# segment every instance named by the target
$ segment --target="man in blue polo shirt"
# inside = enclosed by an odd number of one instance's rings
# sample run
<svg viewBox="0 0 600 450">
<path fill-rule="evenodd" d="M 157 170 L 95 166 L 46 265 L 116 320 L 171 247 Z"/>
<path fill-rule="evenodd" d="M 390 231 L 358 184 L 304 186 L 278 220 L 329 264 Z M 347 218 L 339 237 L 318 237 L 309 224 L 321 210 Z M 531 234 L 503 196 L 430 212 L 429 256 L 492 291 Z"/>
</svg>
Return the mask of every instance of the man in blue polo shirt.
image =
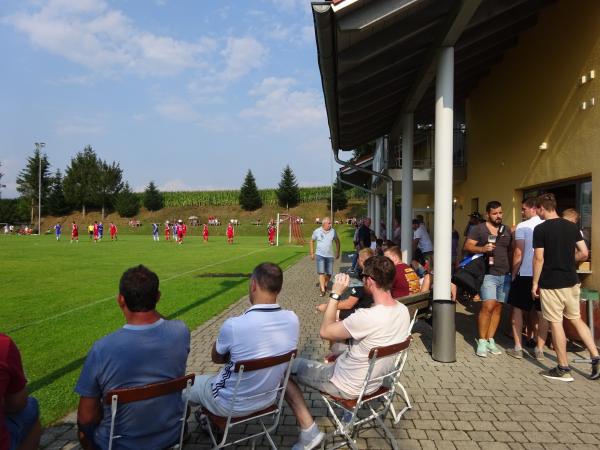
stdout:
<svg viewBox="0 0 600 450">
<path fill-rule="evenodd" d="M 170 380 L 184 375 L 190 346 L 190 333 L 183 321 L 165 320 L 155 309 L 160 296 L 158 276 L 142 265 L 126 271 L 121 277 L 117 301 L 127 322 L 122 328 L 95 342 L 87 357 L 75 389 L 80 396 L 77 420 L 81 445 L 86 450 L 107 449 L 110 432 L 110 405 L 102 405 L 103 396 L 112 389 L 138 386 Z M 140 402 L 129 403 L 120 406 L 116 418 L 115 433 L 121 436 L 118 441 L 120 449 L 164 449 L 178 441 L 180 429 L 178 425 L 183 412 L 184 403 L 179 392 Z"/>
<path fill-rule="evenodd" d="M 336 245 L 335 259 L 339 259 L 340 253 L 340 242 L 335 229 L 332 228 L 331 219 L 326 216 L 322 222 L 322 226 L 314 230 L 310 243 L 310 258 L 314 260 L 316 254 L 317 272 L 319 276 L 320 294 L 322 298 L 325 294 L 327 285 L 333 273 L 333 264 L 334 260 L 333 245 L 334 241 Z M 314 241 L 317 242 L 315 251 Z"/>
</svg>

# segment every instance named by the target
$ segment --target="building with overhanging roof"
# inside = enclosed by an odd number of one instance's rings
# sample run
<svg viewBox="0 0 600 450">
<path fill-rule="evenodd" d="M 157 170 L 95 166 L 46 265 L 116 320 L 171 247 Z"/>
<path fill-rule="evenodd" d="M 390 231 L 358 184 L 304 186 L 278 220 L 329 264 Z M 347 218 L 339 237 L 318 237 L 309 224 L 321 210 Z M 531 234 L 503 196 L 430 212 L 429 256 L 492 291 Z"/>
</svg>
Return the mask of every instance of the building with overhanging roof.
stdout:
<svg viewBox="0 0 600 450">
<path fill-rule="evenodd" d="M 580 270 L 583 284 L 592 288 L 599 286 L 600 258 L 595 257 L 600 240 L 598 227 L 594 228 L 593 198 L 600 199 L 600 193 L 594 196 L 594 174 L 600 173 L 600 79 L 600 2 L 557 0 L 336 0 L 312 3 L 319 63 L 333 153 L 341 168 L 337 176 L 343 184 L 358 186 L 369 193 L 369 212 L 377 226 L 382 218 L 390 231 L 392 218 L 401 218 L 403 257 L 411 258 L 411 219 L 418 213 L 424 214 L 434 237 L 435 269 L 434 300 L 449 299 L 451 268 L 450 252 L 451 218 L 456 217 L 456 228 L 462 231 L 470 211 L 483 212 L 488 200 L 499 200 L 503 203 L 506 224 L 519 223 L 521 199 L 546 191 L 555 192 L 560 209 L 574 207 L 581 213 L 581 226 L 592 251 L 591 265 Z M 443 328 L 434 331 L 434 359 L 452 361 L 453 310 L 446 303 L 433 301 Z M 370 142 L 376 143 L 374 155 L 354 165 L 348 152 Z"/>
</svg>

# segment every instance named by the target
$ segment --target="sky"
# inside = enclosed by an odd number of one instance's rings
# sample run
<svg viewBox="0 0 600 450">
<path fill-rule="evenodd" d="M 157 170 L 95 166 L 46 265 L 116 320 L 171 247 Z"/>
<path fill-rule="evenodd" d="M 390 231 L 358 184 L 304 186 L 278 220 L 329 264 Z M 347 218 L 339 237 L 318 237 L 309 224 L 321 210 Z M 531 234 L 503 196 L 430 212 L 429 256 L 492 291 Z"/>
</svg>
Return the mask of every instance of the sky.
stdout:
<svg viewBox="0 0 600 450">
<path fill-rule="evenodd" d="M 37 142 L 43 142 L 53 171 L 65 169 L 73 156 L 90 144 L 101 159 L 119 162 L 132 189 L 140 191 L 152 180 L 163 190 L 185 190 L 239 188 L 248 169 L 253 171 L 259 188 L 276 187 L 285 164 L 290 164 L 301 186 L 327 185 L 331 180 L 329 135 L 317 61 L 310 0 L 4 0 L 0 1 L 0 51 L 5 62 L 0 73 L 0 166 L 3 199 L 17 196 L 15 180 Z"/>
</svg>

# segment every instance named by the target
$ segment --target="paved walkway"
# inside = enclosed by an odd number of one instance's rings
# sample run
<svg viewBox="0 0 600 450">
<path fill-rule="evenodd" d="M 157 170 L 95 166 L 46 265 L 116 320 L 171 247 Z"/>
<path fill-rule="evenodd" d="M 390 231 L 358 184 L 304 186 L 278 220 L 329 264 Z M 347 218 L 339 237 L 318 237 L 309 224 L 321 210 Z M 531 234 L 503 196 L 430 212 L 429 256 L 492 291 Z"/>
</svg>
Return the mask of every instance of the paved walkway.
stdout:
<svg viewBox="0 0 600 450">
<path fill-rule="evenodd" d="M 415 326 L 413 343 L 405 371 L 404 383 L 412 398 L 414 407 L 394 429 L 400 448 L 407 449 L 562 449 L 600 449 L 600 381 L 586 380 L 590 365 L 574 365 L 575 383 L 550 382 L 538 373 L 555 364 L 554 353 L 547 351 L 548 360 L 541 364 L 530 358 L 518 360 L 502 355 L 482 359 L 474 355 L 474 313 L 459 305 L 457 309 L 457 362 L 453 364 L 437 363 L 430 358 L 431 328 L 420 320 Z M 321 359 L 327 348 L 318 336 L 320 317 L 313 311 L 320 300 L 312 262 L 306 257 L 285 273 L 285 283 L 280 298 L 281 305 L 296 312 L 301 320 L 301 340 L 299 347 L 302 357 Z M 210 361 L 210 349 L 220 326 L 226 317 L 239 314 L 249 306 L 246 297 L 192 333 L 192 347 L 188 363 L 188 371 L 198 373 L 216 372 L 218 367 Z M 71 414 L 62 424 L 45 430 L 42 439 L 42 449 L 77 449 L 74 418 Z M 295 419 L 287 409 L 274 437 L 280 448 L 289 448 L 296 441 L 298 430 Z M 360 449 L 389 449 L 378 429 L 373 428 L 358 435 Z M 319 424 L 324 428 L 331 429 L 324 406 L 315 393 L 306 392 L 306 397 Z M 210 448 L 207 436 L 198 430 L 195 422 L 190 420 L 191 439 L 184 449 L 197 450 Z M 499 343 L 503 348 L 510 345 L 509 340 L 499 336 Z"/>
</svg>

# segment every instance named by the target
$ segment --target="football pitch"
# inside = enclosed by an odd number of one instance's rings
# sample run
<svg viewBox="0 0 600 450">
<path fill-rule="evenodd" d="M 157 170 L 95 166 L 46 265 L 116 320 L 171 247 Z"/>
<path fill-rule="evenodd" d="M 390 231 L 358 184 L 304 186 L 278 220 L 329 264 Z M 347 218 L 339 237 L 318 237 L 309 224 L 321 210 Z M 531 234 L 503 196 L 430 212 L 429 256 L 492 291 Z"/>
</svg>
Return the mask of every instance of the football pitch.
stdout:
<svg viewBox="0 0 600 450">
<path fill-rule="evenodd" d="M 161 298 L 156 309 L 167 318 L 183 320 L 191 330 L 221 311 L 247 293 L 249 272 L 260 262 L 269 261 L 277 263 L 285 270 L 308 253 L 308 247 L 294 246 L 268 247 L 265 237 L 238 237 L 233 245 L 228 245 L 222 237 L 203 243 L 200 237 L 189 237 L 182 246 L 167 241 L 153 242 L 151 236 L 121 235 L 116 243 L 107 239 L 95 245 L 83 234 L 79 243 L 69 244 L 69 235 L 58 243 L 53 236 L 0 236 L 2 298 L 0 302 L 0 331 L 11 336 L 20 348 L 29 384 L 29 391 L 40 401 L 43 424 L 49 424 L 76 408 L 78 398 L 73 390 L 86 354 L 95 340 L 115 330 L 124 324 L 124 318 L 116 303 L 119 279 L 124 269 L 142 263 L 157 273 L 160 279 Z"/>
</svg>

